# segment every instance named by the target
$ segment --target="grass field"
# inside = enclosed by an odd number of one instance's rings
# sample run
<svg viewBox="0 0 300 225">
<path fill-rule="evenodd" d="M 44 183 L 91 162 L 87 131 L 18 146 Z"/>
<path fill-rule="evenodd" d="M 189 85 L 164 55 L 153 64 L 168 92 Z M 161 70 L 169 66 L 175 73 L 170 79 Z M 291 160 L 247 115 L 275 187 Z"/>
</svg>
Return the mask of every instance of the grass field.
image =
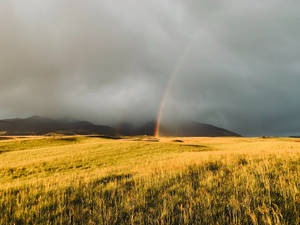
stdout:
<svg viewBox="0 0 300 225">
<path fill-rule="evenodd" d="M 116 139 L 77 136 L 79 137 L 33 137 L 6 139 L 0 140 L 0 224 L 221 224 L 300 224 L 300 139 L 282 138 L 161 138 L 159 142 L 142 137 Z"/>
</svg>

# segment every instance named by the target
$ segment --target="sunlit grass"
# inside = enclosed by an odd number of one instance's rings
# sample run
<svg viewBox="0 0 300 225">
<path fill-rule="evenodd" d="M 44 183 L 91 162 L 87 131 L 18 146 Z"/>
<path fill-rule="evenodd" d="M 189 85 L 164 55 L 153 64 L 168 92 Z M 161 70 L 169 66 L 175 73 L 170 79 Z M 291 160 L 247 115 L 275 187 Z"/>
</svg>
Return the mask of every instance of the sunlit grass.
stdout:
<svg viewBox="0 0 300 225">
<path fill-rule="evenodd" d="M 116 140 L 93 137 L 45 137 L 41 138 L 16 139 L 0 141 L 0 224 L 299 224 L 300 199 L 299 194 L 300 176 L 300 144 L 297 139 L 280 138 L 276 139 L 246 138 L 180 138 L 184 142 L 175 141 L 179 138 L 163 138 L 158 142 L 152 142 L 141 137 Z"/>
</svg>

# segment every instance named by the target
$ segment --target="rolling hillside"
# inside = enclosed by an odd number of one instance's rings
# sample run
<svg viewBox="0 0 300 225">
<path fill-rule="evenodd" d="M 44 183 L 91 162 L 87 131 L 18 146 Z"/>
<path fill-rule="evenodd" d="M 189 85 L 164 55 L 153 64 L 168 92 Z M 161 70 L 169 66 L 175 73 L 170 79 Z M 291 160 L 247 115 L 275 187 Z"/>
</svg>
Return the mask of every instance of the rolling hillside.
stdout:
<svg viewBox="0 0 300 225">
<path fill-rule="evenodd" d="M 155 122 L 149 122 L 142 125 L 135 126 L 129 123 L 123 123 L 113 128 L 108 126 L 98 125 L 85 121 L 78 121 L 72 122 L 61 120 L 57 120 L 35 116 L 24 119 L 12 119 L 0 120 L 0 132 L 5 132 L 6 135 L 43 135 L 51 133 L 56 133 L 69 135 L 76 134 L 84 134 L 119 135 L 126 136 L 147 135 L 151 136 L 154 134 L 155 126 Z M 165 136 L 208 137 L 220 137 L 224 136 L 240 137 L 241 135 L 231 131 L 208 124 L 189 122 L 184 122 L 184 123 L 168 126 L 161 126 L 161 135 Z"/>
<path fill-rule="evenodd" d="M 5 135 L 44 135 L 53 132 L 63 134 L 95 134 L 114 135 L 114 129 L 110 127 L 106 126 L 95 125 L 91 123 L 86 121 L 70 122 L 51 119 L 41 117 L 37 116 L 34 116 L 29 118 L 23 119 L 14 119 L 0 120 L 0 131 L 6 132 Z"/>
<path fill-rule="evenodd" d="M 176 124 L 167 126 L 161 126 L 161 132 L 160 132 L 162 136 L 171 136 L 192 137 L 241 137 L 241 135 L 231 131 L 221 128 L 208 124 L 193 122 L 184 122 Z M 155 130 L 155 122 L 148 122 L 141 126 L 135 126 L 131 124 L 127 123 L 121 124 L 117 129 L 121 135 L 125 135 L 129 136 L 136 135 L 153 135 Z"/>
</svg>

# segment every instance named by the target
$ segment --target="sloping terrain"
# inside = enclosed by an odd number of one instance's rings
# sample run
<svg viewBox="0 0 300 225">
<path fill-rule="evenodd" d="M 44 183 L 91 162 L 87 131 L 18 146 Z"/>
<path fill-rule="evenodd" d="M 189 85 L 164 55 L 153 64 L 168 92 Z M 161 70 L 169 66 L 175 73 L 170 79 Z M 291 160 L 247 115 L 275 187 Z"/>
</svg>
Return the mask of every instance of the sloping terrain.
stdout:
<svg viewBox="0 0 300 225">
<path fill-rule="evenodd" d="M 43 135 L 51 133 L 68 134 L 66 135 L 77 134 L 91 134 L 114 135 L 132 136 L 141 135 L 146 135 L 153 136 L 155 129 L 155 122 L 149 122 L 142 125 L 136 126 L 129 123 L 122 123 L 114 128 L 100 125 L 96 125 L 86 121 L 77 121 L 69 122 L 67 121 L 50 119 L 36 116 L 24 119 L 14 119 L 0 120 L 0 132 L 5 132 L 6 135 Z M 165 126 L 161 126 L 161 135 L 165 136 L 200 137 L 219 137 L 226 136 L 239 137 L 242 135 L 208 124 L 189 122 L 180 123 L 180 124 Z"/>
<path fill-rule="evenodd" d="M 91 123 L 86 121 L 72 122 L 63 121 L 51 119 L 35 116 L 29 118 L 23 119 L 14 119 L 0 120 L 0 131 L 5 132 L 6 135 L 44 135 L 52 132 L 64 134 L 95 134 L 114 135 L 114 129 L 110 127 L 106 126 L 95 125 Z"/>
<path fill-rule="evenodd" d="M 208 124 L 192 122 L 184 122 L 167 126 L 162 124 L 160 134 L 163 136 L 170 136 L 193 137 L 241 137 L 241 135 L 231 131 L 221 128 Z M 153 135 L 155 130 L 155 122 L 149 122 L 141 126 L 135 126 L 131 124 L 127 123 L 121 124 L 117 129 L 121 135 L 126 135 L 130 136 L 135 135 Z"/>
</svg>

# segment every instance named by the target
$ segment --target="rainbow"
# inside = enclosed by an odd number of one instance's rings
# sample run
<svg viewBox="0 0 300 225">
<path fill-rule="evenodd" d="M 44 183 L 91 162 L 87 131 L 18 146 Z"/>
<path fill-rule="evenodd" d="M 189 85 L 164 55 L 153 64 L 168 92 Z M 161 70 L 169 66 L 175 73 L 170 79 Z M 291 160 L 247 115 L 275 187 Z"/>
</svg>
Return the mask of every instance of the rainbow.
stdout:
<svg viewBox="0 0 300 225">
<path fill-rule="evenodd" d="M 186 57 L 190 49 L 192 40 L 186 46 L 184 50 L 183 54 L 181 54 L 177 61 L 175 68 L 169 76 L 169 78 L 161 101 L 160 104 L 157 117 L 155 128 L 154 137 L 158 138 L 160 135 L 160 126 L 164 110 L 169 93 L 175 78 L 178 73 L 183 65 Z"/>
</svg>

